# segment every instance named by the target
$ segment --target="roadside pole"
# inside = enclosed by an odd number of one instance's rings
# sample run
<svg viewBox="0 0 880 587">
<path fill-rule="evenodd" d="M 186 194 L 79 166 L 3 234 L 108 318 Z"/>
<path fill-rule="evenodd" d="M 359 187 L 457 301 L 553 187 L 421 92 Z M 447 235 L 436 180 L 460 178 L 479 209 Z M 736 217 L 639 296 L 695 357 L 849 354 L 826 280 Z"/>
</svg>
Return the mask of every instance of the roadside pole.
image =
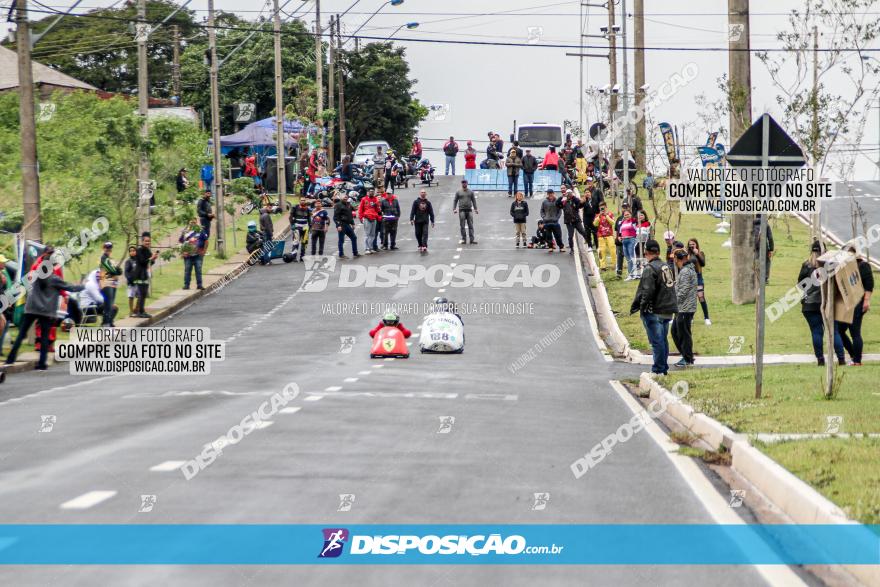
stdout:
<svg viewBox="0 0 880 587">
<path fill-rule="evenodd" d="M 225 238 L 225 218 L 221 156 L 218 77 L 218 67 L 216 45 L 216 36 L 214 16 L 214 0 L 208 0 L 208 23 L 210 66 L 211 120 L 212 131 L 214 178 L 214 193 L 216 205 L 216 230 L 217 234 L 215 247 L 220 257 L 224 259 L 226 255 Z"/>
<path fill-rule="evenodd" d="M 336 52 L 335 47 L 335 17 L 331 14 L 329 26 L 329 42 L 328 49 L 329 53 L 328 90 L 328 108 L 332 111 L 335 107 L 335 93 L 334 89 Z M 331 169 L 335 168 L 335 117 L 329 121 L 328 130 L 328 167 Z"/>
<path fill-rule="evenodd" d="M 274 80 L 276 123 L 277 180 L 278 192 L 278 204 L 283 214 L 286 210 L 286 158 L 284 134 L 284 121 L 282 79 L 281 46 L 281 27 L 278 0 L 274 0 L 273 30 L 274 42 Z"/>
<path fill-rule="evenodd" d="M 766 237 L 767 225 L 767 214 L 760 214 L 760 221 L 758 237 L 759 241 L 759 256 L 758 261 L 759 267 L 758 276 L 759 280 L 757 293 L 756 310 L 756 381 L 755 396 L 759 400 L 762 396 L 763 379 L 765 328 L 765 315 L 764 311 L 766 290 L 766 269 L 767 241 Z M 761 118 L 762 130 L 761 161 L 761 168 L 769 167 L 769 132 L 770 128 L 769 115 L 765 113 Z"/>
<path fill-rule="evenodd" d="M 343 69 L 340 62 L 336 68 L 338 92 L 339 92 L 339 129 L 340 157 L 347 153 L 347 141 L 346 124 Z M 336 25 L 337 59 L 341 55 L 342 49 L 341 20 L 337 14 Z"/>
<path fill-rule="evenodd" d="M 18 0 L 16 15 L 16 41 L 18 57 L 19 90 L 20 108 L 19 116 L 21 139 L 21 163 L 23 206 L 23 231 L 25 239 L 42 242 L 42 231 L 39 178 L 36 138 L 33 76 L 31 58 L 31 40 L 29 27 L 27 1 Z"/>
<path fill-rule="evenodd" d="M 149 130 L 148 122 L 149 92 L 148 62 L 147 55 L 147 44 L 149 33 L 149 26 L 146 22 L 146 0 L 138 0 L 137 11 L 136 37 L 138 53 L 138 113 L 141 120 L 141 138 L 143 142 L 147 142 Z M 150 231 L 150 190 L 148 190 L 150 170 L 149 158 L 144 145 L 140 147 L 138 174 L 138 199 L 137 216 L 139 232 Z"/>
</svg>

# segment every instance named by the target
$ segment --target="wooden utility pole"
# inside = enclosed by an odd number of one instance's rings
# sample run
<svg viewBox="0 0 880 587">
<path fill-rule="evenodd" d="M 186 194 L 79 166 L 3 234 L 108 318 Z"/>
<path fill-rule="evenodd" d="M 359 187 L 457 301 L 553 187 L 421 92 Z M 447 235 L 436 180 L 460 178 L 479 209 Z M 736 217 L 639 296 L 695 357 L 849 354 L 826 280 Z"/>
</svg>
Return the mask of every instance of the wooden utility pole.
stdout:
<svg viewBox="0 0 880 587">
<path fill-rule="evenodd" d="M 138 53 L 138 113 L 141 119 L 141 140 L 146 143 L 149 132 L 148 119 L 149 97 L 150 92 L 148 70 L 147 45 L 149 34 L 149 26 L 146 22 L 146 0 L 138 0 L 137 11 L 136 37 Z M 139 232 L 150 231 L 150 217 L 151 191 L 147 187 L 150 180 L 150 165 L 148 155 L 143 144 L 140 150 L 138 174 L 138 198 L 137 219 Z"/>
<path fill-rule="evenodd" d="M 339 97 L 339 133 L 340 157 L 344 156 L 347 152 L 347 141 L 346 124 L 343 69 L 341 63 L 336 66 L 337 82 Z M 337 15 L 336 22 L 336 32 L 337 52 L 336 51 L 337 60 L 341 55 L 342 47 L 341 22 Z"/>
<path fill-rule="evenodd" d="M 21 166 L 23 203 L 23 231 L 25 239 L 42 242 L 42 232 L 39 177 L 36 138 L 33 77 L 31 59 L 31 42 L 28 18 L 28 8 L 25 0 L 18 0 L 16 15 L 16 40 L 18 59 L 19 94 L 20 104 Z"/>
<path fill-rule="evenodd" d="M 177 105 L 181 106 L 180 72 L 180 45 L 179 26 L 175 24 L 176 25 L 172 25 L 173 44 L 172 67 L 172 90 L 173 94 L 177 99 Z"/>
<path fill-rule="evenodd" d="M 329 61 L 328 84 L 328 108 L 333 111 L 335 99 L 334 94 L 334 86 L 335 64 L 336 53 L 334 45 L 335 33 L 335 24 L 334 17 L 331 15 L 329 27 L 330 34 L 329 41 Z M 329 138 L 328 145 L 328 162 L 330 169 L 334 168 L 335 156 L 334 141 L 335 133 L 335 119 L 330 119 L 328 129 Z"/>
<path fill-rule="evenodd" d="M 743 133 L 751 124 L 751 98 L 749 20 L 749 0 L 728 0 L 729 46 L 729 89 L 731 144 L 735 143 Z M 731 218 L 731 268 L 732 302 L 738 305 L 754 302 L 756 297 L 755 270 L 755 257 L 752 216 L 745 214 L 733 214 Z M 758 259 L 757 263 L 762 263 L 764 259 Z"/>
<path fill-rule="evenodd" d="M 286 210 L 286 153 L 284 135 L 284 117 L 282 83 L 281 23 L 280 19 L 279 0 L 274 0 L 273 32 L 274 40 L 274 82 L 276 121 L 277 183 L 279 206 L 283 214 Z"/>
<path fill-rule="evenodd" d="M 635 0 L 634 11 L 634 34 L 635 38 L 634 61 L 634 74 L 635 78 L 634 87 L 636 110 L 642 112 L 642 105 L 646 94 L 644 87 L 646 82 L 645 77 L 644 0 Z M 635 160 L 637 169 L 646 170 L 646 122 L 643 115 L 636 123 L 635 134 Z"/>
<path fill-rule="evenodd" d="M 616 34 L 614 30 L 616 4 L 612 1 L 608 1 L 608 13 L 609 17 L 608 22 L 609 48 L 609 64 L 610 70 L 609 79 L 612 89 L 617 83 L 617 59 Z M 617 94 L 610 92 L 609 111 L 609 126 L 613 121 L 618 107 L 617 98 Z"/>
<path fill-rule="evenodd" d="M 811 152 L 812 164 L 815 170 L 818 171 L 820 155 L 819 150 L 819 139 L 818 98 L 818 27 L 813 25 L 813 84 L 811 96 L 812 119 L 811 124 Z M 822 240 L 820 208 L 811 218 L 811 234 L 812 240 Z M 817 202 L 817 207 L 821 206 L 821 202 Z"/>
<path fill-rule="evenodd" d="M 213 149 L 213 159 L 214 193 L 216 208 L 215 212 L 216 222 L 216 249 L 220 258 L 225 258 L 226 254 L 225 239 L 225 213 L 224 206 L 220 132 L 219 96 L 218 83 L 218 65 L 216 45 L 216 35 L 214 15 L 214 0 L 208 0 L 208 29 L 210 61 L 211 124 Z"/>
<path fill-rule="evenodd" d="M 322 31 L 320 13 L 320 0 L 315 0 L 315 51 L 316 73 L 317 111 L 316 112 L 321 134 L 321 146 L 324 146 L 326 137 L 325 132 L 324 125 L 321 119 L 324 108 L 323 68 Z"/>
</svg>

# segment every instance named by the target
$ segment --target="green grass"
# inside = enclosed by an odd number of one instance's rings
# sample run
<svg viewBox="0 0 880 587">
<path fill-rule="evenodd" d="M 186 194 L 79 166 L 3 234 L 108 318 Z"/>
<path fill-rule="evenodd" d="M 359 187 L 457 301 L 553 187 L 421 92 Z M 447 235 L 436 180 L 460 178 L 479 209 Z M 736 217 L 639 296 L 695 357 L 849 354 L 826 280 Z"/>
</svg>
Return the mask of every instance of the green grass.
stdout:
<svg viewBox="0 0 880 587">
<path fill-rule="evenodd" d="M 880 524 L 880 440 L 860 438 L 847 439 L 841 438 L 785 442 L 768 445 L 757 444 L 757 447 L 781 465 L 806 482 L 820 493 L 843 509 L 849 517 L 866 524 Z"/>
<path fill-rule="evenodd" d="M 694 348 L 697 355 L 727 355 L 729 348 L 729 336 L 743 336 L 745 341 L 739 354 L 753 354 L 755 343 L 755 304 L 735 306 L 731 301 L 730 262 L 730 250 L 720 246 L 730 235 L 714 233 L 718 219 L 708 215 L 683 214 L 677 237 L 683 242 L 692 237 L 697 238 L 707 257 L 707 265 L 704 270 L 705 288 L 712 326 L 704 326 L 702 311 L 698 306 L 693 325 Z M 771 219 L 776 250 L 771 269 L 771 278 L 765 294 L 768 304 L 780 298 L 796 283 L 799 270 L 809 251 L 809 231 L 801 222 L 792 217 Z M 774 322 L 766 321 L 765 353 L 812 354 L 810 331 L 797 305 Z M 621 328 L 633 348 L 649 352 L 646 336 L 638 314 L 630 315 L 629 310 L 638 282 L 625 282 L 614 277 L 613 270 L 602 273 L 613 310 L 618 313 L 617 318 Z M 877 312 L 869 312 L 864 319 L 862 331 L 867 352 L 880 352 L 880 317 Z M 654 227 L 659 242 L 668 227 L 661 224 Z M 658 208 L 665 200 L 665 193 L 657 189 L 656 194 Z M 654 222 L 653 208 L 644 195 L 643 203 Z M 665 245 L 661 243 L 661 254 L 665 254 Z"/>
<path fill-rule="evenodd" d="M 663 380 L 667 388 L 679 380 L 687 381 L 689 386 L 686 401 L 696 409 L 742 433 L 821 433 L 825 431 L 828 416 L 844 416 L 841 432 L 856 433 L 880 433 L 880 397 L 877 382 L 880 377 L 880 364 L 867 364 L 860 367 L 843 367 L 843 382 L 836 398 L 832 400 L 825 399 L 821 389 L 825 369 L 810 365 L 775 365 L 765 367 L 762 399 L 754 399 L 755 380 L 753 367 L 691 369 L 668 375 Z"/>
</svg>

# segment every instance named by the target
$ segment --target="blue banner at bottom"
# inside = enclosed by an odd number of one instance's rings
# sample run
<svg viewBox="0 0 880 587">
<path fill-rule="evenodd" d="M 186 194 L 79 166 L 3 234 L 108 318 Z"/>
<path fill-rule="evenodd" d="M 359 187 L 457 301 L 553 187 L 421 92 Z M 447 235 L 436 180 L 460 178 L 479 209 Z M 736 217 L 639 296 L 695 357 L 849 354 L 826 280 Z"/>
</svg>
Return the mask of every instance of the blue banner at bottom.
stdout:
<svg viewBox="0 0 880 587">
<path fill-rule="evenodd" d="M 643 565 L 880 564 L 880 526 L 844 525 L 362 525 L 335 526 L 310 525 L 155 525 L 0 525 L 0 564 L 41 565 L 66 564 L 256 564 L 498 564 Z"/>
</svg>

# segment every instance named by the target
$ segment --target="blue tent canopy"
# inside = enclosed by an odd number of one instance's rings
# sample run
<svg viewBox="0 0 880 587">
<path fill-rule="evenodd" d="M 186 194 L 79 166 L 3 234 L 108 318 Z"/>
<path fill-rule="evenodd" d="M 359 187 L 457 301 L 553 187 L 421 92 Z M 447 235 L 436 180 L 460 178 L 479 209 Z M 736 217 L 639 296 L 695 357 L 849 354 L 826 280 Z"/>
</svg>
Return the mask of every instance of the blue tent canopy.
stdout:
<svg viewBox="0 0 880 587">
<path fill-rule="evenodd" d="M 230 135 L 221 136 L 220 142 L 222 148 L 247 147 L 274 147 L 276 143 L 275 131 L 277 121 L 273 118 L 267 118 L 248 125 L 238 132 Z M 284 119 L 284 146 L 296 145 L 300 134 L 305 131 L 316 132 L 318 128 L 310 124 L 308 128 L 297 120 L 290 120 Z M 209 138 L 209 145 L 214 143 Z"/>
</svg>

